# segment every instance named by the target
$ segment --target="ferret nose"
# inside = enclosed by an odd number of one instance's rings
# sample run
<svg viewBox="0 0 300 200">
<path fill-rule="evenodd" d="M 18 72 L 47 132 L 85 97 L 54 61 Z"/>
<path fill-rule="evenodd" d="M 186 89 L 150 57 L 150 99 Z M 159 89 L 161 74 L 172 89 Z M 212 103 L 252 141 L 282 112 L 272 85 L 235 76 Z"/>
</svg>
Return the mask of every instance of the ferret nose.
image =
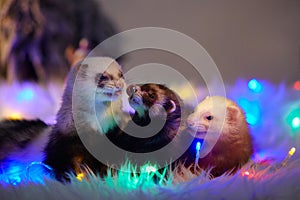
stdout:
<svg viewBox="0 0 300 200">
<path fill-rule="evenodd" d="M 187 126 L 192 127 L 196 124 L 191 120 L 187 120 L 186 122 Z"/>
<path fill-rule="evenodd" d="M 136 91 L 140 91 L 140 87 L 137 85 L 133 84 L 128 86 L 126 91 L 129 96 L 133 95 L 131 94 L 138 92 Z"/>
<path fill-rule="evenodd" d="M 116 82 L 116 87 L 120 88 L 121 90 L 124 86 L 124 85 L 123 81 L 120 81 L 120 80 Z"/>
</svg>

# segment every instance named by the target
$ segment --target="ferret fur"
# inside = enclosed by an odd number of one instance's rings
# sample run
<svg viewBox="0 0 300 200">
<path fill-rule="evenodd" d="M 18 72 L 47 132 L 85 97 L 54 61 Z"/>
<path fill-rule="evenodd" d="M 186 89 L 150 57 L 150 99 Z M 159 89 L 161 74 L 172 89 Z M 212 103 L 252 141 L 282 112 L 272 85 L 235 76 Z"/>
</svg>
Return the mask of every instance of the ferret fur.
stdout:
<svg viewBox="0 0 300 200">
<path fill-rule="evenodd" d="M 226 172 L 230 173 L 234 172 L 247 162 L 250 158 L 253 152 L 253 148 L 251 136 L 248 127 L 243 110 L 234 102 L 224 97 L 216 96 L 208 97 L 198 104 L 194 111 L 187 119 L 187 129 L 182 134 L 195 134 L 195 140 L 199 139 L 205 142 L 210 143 L 214 141 L 214 139 L 210 138 L 219 135 L 214 133 L 221 129 L 220 135 L 216 143 L 208 154 L 202 158 L 200 158 L 197 164 L 201 169 L 207 170 L 211 169 L 211 175 L 215 177 L 219 176 Z M 179 161 L 184 162 L 186 167 L 187 166 L 195 165 L 196 152 L 195 147 L 195 142 L 193 142 L 186 152 L 182 155 Z M 225 121 L 223 124 L 220 109 L 221 109 L 220 105 L 225 105 L 226 107 Z M 207 134 L 209 128 L 211 132 L 211 135 Z"/>
<path fill-rule="evenodd" d="M 36 162 L 41 161 L 43 156 L 42 152 L 48 140 L 49 134 L 51 130 L 51 126 L 46 124 L 40 120 L 4 120 L 0 122 L 0 168 L 5 171 L 9 166 L 11 162 L 18 163 L 22 164 L 26 166 L 35 161 Z"/>
<path fill-rule="evenodd" d="M 142 127 L 147 127 L 141 132 L 139 132 L 136 137 L 126 133 L 129 127 L 129 125 L 117 135 L 118 134 L 107 134 L 108 138 L 115 144 L 125 150 L 138 153 L 145 153 L 154 151 L 164 147 L 166 145 L 171 142 L 176 135 L 178 133 L 181 121 L 181 107 L 182 103 L 181 100 L 174 91 L 163 85 L 151 83 L 140 85 L 132 85 L 128 87 L 127 92 L 129 96 L 129 103 L 135 112 L 132 118 L 132 122 L 137 125 Z M 164 123 L 161 130 L 154 130 L 151 126 L 148 130 L 147 126 L 151 123 L 160 123 L 160 121 Z M 147 133 L 151 134 L 151 137 L 142 137 Z"/>
<path fill-rule="evenodd" d="M 102 135 L 111 130 L 115 127 L 119 118 L 114 119 L 112 115 L 112 107 L 121 112 L 121 103 L 119 100 L 120 93 L 125 84 L 121 69 L 118 63 L 110 58 L 102 57 L 103 58 L 92 60 L 94 62 L 87 64 L 79 64 L 70 72 L 65 90 L 63 95 L 63 99 L 61 107 L 57 115 L 57 121 L 51 133 L 49 141 L 44 151 L 45 155 L 44 163 L 52 167 L 54 171 L 56 179 L 63 181 L 68 181 L 69 179 L 66 173 L 79 173 L 80 166 L 85 165 L 95 173 L 101 175 L 105 174 L 107 167 L 90 154 L 80 139 L 79 134 L 84 134 L 89 135 L 98 134 Z M 85 131 L 79 133 L 75 125 L 74 114 L 79 114 L 80 118 L 77 119 L 76 125 L 85 127 Z M 110 66 L 103 70 L 103 66 Z M 78 102 L 75 106 L 74 99 Z M 92 109 L 95 104 L 95 110 Z M 76 95 L 72 94 L 76 91 Z M 118 104 L 113 106 L 111 104 Z M 97 121 L 98 117 L 99 125 Z"/>
</svg>

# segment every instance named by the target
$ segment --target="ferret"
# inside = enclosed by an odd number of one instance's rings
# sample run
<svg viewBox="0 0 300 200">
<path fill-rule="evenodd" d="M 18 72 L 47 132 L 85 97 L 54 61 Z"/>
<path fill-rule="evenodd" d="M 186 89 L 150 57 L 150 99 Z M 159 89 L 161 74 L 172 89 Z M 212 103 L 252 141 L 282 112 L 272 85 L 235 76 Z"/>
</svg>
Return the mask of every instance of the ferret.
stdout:
<svg viewBox="0 0 300 200">
<path fill-rule="evenodd" d="M 51 128 L 51 126 L 47 124 L 40 120 L 4 120 L 0 122 L 0 168 L 6 171 L 10 166 L 11 162 L 27 165 L 34 161 L 42 161 L 42 151 L 46 144 Z"/>
<path fill-rule="evenodd" d="M 121 113 L 121 105 L 119 98 L 122 93 L 122 89 L 125 87 L 125 83 L 121 67 L 117 62 L 110 58 L 103 57 L 95 59 L 89 58 L 93 64 L 78 64 L 69 74 L 66 87 L 63 95 L 62 104 L 57 115 L 56 123 L 51 132 L 49 141 L 44 150 L 45 157 L 43 162 L 53 168 L 56 179 L 60 181 L 69 181 L 69 177 L 66 173 L 72 173 L 76 174 L 80 172 L 80 166 L 85 165 L 96 174 L 103 175 L 107 172 L 107 166 L 96 159 L 86 148 L 82 142 L 79 134 L 91 135 L 96 134 L 102 135 L 114 129 L 121 117 L 114 117 L 112 111 L 113 108 Z M 84 126 L 85 130 L 83 133 L 78 133 L 74 118 L 75 114 L 80 114 L 82 120 L 77 118 L 77 126 Z M 95 110 L 91 109 L 92 105 L 95 105 Z M 103 72 L 103 66 L 108 66 Z M 74 100 L 78 101 L 78 104 L 75 104 Z M 77 91 L 76 95 L 72 94 Z M 95 87 L 95 91 L 91 90 Z"/>
<path fill-rule="evenodd" d="M 149 153 L 160 149 L 171 142 L 173 138 L 178 134 L 181 121 L 181 109 L 182 101 L 176 93 L 164 85 L 152 83 L 145 83 L 147 84 L 135 85 L 130 85 L 127 89 L 129 104 L 135 111 L 132 117 L 132 123 L 140 127 L 145 127 L 140 131 L 135 126 L 131 127 L 132 124 L 128 123 L 124 130 L 123 130 L 118 134 L 107 134 L 107 137 L 116 145 L 124 150 L 136 153 Z M 130 134 L 131 131 L 136 132 L 134 135 Z"/>
<path fill-rule="evenodd" d="M 205 97 L 206 98 L 196 106 L 194 112 L 189 115 L 186 121 L 187 128 L 182 134 L 191 134 L 195 137 L 192 144 L 179 160 L 183 162 L 185 166 L 195 165 L 196 155 L 195 143 L 202 140 L 208 144 L 207 146 L 211 145 L 212 149 L 204 157 L 200 157 L 197 164 L 202 169 L 207 170 L 211 169 L 210 173 L 214 177 L 220 176 L 226 172 L 233 173 L 236 171 L 249 160 L 253 152 L 252 140 L 245 117 L 243 110 L 234 102 L 224 97 L 218 96 Z M 225 122 L 222 121 L 222 105 L 225 105 Z M 201 153 L 204 149 L 200 149 Z"/>
</svg>

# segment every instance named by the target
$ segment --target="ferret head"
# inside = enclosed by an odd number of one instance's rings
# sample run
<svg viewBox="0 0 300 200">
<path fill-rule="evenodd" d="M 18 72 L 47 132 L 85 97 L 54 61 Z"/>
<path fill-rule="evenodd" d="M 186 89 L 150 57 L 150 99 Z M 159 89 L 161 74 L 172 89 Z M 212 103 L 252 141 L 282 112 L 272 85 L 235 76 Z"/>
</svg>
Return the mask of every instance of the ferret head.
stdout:
<svg viewBox="0 0 300 200">
<path fill-rule="evenodd" d="M 122 74 L 121 67 L 116 61 L 111 58 L 105 57 L 89 57 L 84 60 L 73 67 L 68 76 L 67 83 L 64 93 L 62 105 L 57 116 L 57 121 L 60 121 L 59 125 L 62 132 L 68 132 L 73 127 L 74 129 L 73 118 L 73 113 L 85 113 L 86 116 L 79 119 L 76 119 L 82 123 L 90 123 L 90 126 L 97 130 L 98 126 L 97 120 L 94 119 L 94 115 L 96 111 L 97 116 L 110 115 L 111 109 L 108 109 L 107 102 L 113 102 L 118 105 L 117 98 L 121 96 L 122 90 L 125 86 L 125 82 Z M 93 109 L 93 105 L 95 105 L 95 110 Z M 109 111 L 109 114 L 105 113 Z M 116 109 L 118 109 L 115 105 Z"/>
<path fill-rule="evenodd" d="M 193 113 L 188 116 L 187 120 L 187 124 L 188 130 L 198 138 L 204 138 L 209 130 L 213 133 L 217 132 L 221 132 L 221 136 L 227 134 L 234 135 L 238 134 L 242 129 L 247 127 L 247 123 L 246 123 L 243 111 L 236 104 L 230 100 L 224 97 L 216 96 L 206 97 L 203 101 L 198 104 Z M 222 112 L 222 106 L 225 106 L 225 119 L 224 116 L 224 112 Z"/>
<path fill-rule="evenodd" d="M 244 113 L 240 107 L 232 101 L 224 97 L 216 96 L 208 97 L 198 104 L 193 113 L 188 116 L 187 121 L 188 132 L 197 138 L 203 139 L 203 144 L 199 156 L 200 158 L 198 164 L 201 169 L 208 169 L 213 168 L 210 172 L 214 177 L 219 176 L 226 172 L 233 172 L 236 170 L 248 161 L 253 151 L 251 135 L 249 133 L 248 126 L 246 122 Z M 194 159 L 193 153 L 190 155 Z"/>
<path fill-rule="evenodd" d="M 114 60 L 114 62 L 110 64 L 108 68 L 102 73 L 98 73 L 95 78 L 95 82 L 97 86 L 96 95 L 97 93 L 98 98 L 103 100 L 106 101 L 111 101 L 115 100 L 121 95 L 122 91 L 122 90 L 125 86 L 125 81 L 121 69 L 120 65 L 118 65 Z"/>
<path fill-rule="evenodd" d="M 92 88 L 96 88 L 95 95 L 96 99 L 94 100 L 104 102 L 117 100 L 116 99 L 121 95 L 122 89 L 126 86 L 122 71 L 121 66 L 114 60 L 110 58 L 106 57 L 100 57 L 102 58 L 95 59 L 89 58 L 89 60 L 81 65 L 81 70 L 78 74 L 80 80 L 84 81 L 86 86 L 90 87 L 89 90 Z"/>
<path fill-rule="evenodd" d="M 178 96 L 171 90 L 165 86 L 160 84 L 148 83 L 149 84 L 137 85 L 130 85 L 127 89 L 127 93 L 129 96 L 129 103 L 132 108 L 137 112 L 139 116 L 143 116 L 144 114 L 149 112 L 150 116 L 159 116 L 167 114 L 167 115 L 177 112 L 181 112 L 180 107 L 180 101 Z"/>
</svg>

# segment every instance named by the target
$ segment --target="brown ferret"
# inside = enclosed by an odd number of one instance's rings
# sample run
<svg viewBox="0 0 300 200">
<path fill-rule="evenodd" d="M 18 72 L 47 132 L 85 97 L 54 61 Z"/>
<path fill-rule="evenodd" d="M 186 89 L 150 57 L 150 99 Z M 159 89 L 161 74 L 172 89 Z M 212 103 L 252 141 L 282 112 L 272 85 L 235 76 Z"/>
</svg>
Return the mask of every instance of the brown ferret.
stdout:
<svg viewBox="0 0 300 200">
<path fill-rule="evenodd" d="M 130 85 L 127 89 L 127 93 L 129 96 L 129 104 L 135 111 L 132 117 L 132 121 L 128 123 L 124 130 L 121 130 L 119 134 L 107 134 L 108 138 L 116 145 L 127 151 L 138 153 L 146 153 L 155 151 L 160 149 L 172 141 L 172 140 L 179 131 L 181 120 L 181 107 L 182 103 L 179 97 L 176 93 L 167 87 L 161 84 L 147 83 L 148 84 L 136 85 Z M 144 129 L 138 130 L 140 129 L 132 125 L 134 124 L 140 127 L 145 127 Z M 134 135 L 126 134 L 131 132 L 135 132 Z"/>
<path fill-rule="evenodd" d="M 201 169 L 210 170 L 211 175 L 215 177 L 219 176 L 226 172 L 233 173 L 249 160 L 253 152 L 252 140 L 245 117 L 243 110 L 234 102 L 224 97 L 218 96 L 213 96 L 209 97 L 206 97 L 203 101 L 198 104 L 193 113 L 189 115 L 186 122 L 187 126 L 186 130 L 181 134 L 190 134 L 194 136 L 194 139 L 188 150 L 183 154 L 179 160 L 181 162 L 185 162 L 185 166 L 195 165 L 197 151 L 195 146 L 196 146 L 197 141 L 201 141 L 203 144 L 200 150 L 200 156 L 197 164 Z M 191 169 L 195 169 L 193 166 Z"/>
</svg>

